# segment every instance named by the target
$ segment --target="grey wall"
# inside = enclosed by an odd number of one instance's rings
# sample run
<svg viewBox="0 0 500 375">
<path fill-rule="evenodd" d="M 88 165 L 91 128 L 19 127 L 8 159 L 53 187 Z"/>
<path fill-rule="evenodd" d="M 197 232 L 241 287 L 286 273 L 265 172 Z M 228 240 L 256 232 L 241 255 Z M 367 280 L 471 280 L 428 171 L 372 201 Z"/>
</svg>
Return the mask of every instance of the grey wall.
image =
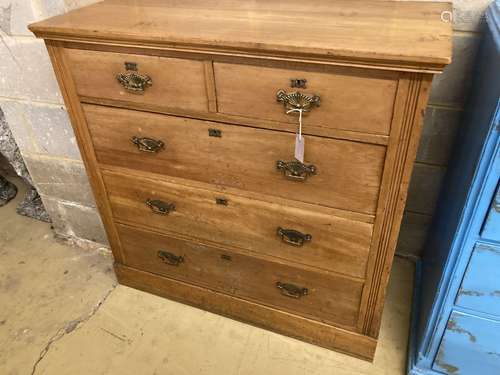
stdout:
<svg viewBox="0 0 500 375">
<path fill-rule="evenodd" d="M 62 236 L 77 237 L 103 243 L 107 243 L 94 202 L 76 143 L 43 42 L 35 39 L 26 27 L 28 23 L 68 11 L 74 8 L 95 2 L 97 0 L 0 0 L 0 104 L 39 192 L 54 223 L 56 233 Z M 482 17 L 484 10 L 491 0 L 455 0 L 454 5 L 454 62 L 434 82 L 429 107 L 426 114 L 424 131 L 413 176 L 398 249 L 400 253 L 418 255 L 422 247 L 426 232 L 430 224 L 437 197 L 448 162 L 450 149 L 459 124 L 470 80 L 471 71 L 481 34 Z"/>
<path fill-rule="evenodd" d="M 492 0 L 453 0 L 453 6 L 454 36 L 453 61 L 442 74 L 434 78 L 431 95 L 424 122 L 424 127 L 411 184 L 397 251 L 402 254 L 419 255 L 423 247 L 427 231 L 431 223 L 436 204 L 445 173 L 454 139 L 460 123 L 471 80 L 473 66 L 484 26 L 484 11 Z"/>
<path fill-rule="evenodd" d="M 48 56 L 43 42 L 34 38 L 27 28 L 29 23 L 69 11 L 73 8 L 96 2 L 91 0 L 0 0 L 0 101 L 0 108 L 2 109 L 37 189 L 53 222 L 56 233 L 66 237 L 77 237 L 101 243 L 107 243 L 102 224 L 96 210 L 94 201 L 76 142 Z"/>
</svg>

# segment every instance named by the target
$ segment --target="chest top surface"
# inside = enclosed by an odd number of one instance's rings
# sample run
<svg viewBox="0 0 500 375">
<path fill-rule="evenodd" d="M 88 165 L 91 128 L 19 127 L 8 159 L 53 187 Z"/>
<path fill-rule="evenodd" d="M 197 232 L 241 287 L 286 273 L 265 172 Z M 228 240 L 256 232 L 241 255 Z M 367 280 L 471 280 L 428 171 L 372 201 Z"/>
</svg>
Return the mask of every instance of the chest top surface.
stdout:
<svg viewBox="0 0 500 375">
<path fill-rule="evenodd" d="M 126 45 L 141 45 L 216 53 L 262 54 L 273 56 L 298 57 L 342 62 L 373 63 L 416 70 L 439 71 L 451 60 L 452 27 L 449 18 L 452 4 L 439 2 L 343 0 L 332 1 L 328 0 L 255 0 L 251 1 L 221 0 L 107 0 L 29 26 L 37 36 L 47 39 L 107 43 Z"/>
</svg>

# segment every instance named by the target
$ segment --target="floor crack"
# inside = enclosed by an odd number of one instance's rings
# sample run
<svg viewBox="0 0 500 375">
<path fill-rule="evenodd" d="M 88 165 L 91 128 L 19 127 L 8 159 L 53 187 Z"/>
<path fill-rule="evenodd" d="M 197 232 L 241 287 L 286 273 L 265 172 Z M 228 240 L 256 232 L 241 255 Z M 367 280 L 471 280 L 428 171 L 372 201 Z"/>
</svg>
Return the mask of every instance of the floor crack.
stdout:
<svg viewBox="0 0 500 375">
<path fill-rule="evenodd" d="M 0 32 L 0 40 L 4 46 L 7 50 L 9 54 L 17 66 L 21 69 L 22 66 L 21 65 L 17 59 L 15 55 L 9 46 L 6 40 L 5 40 L 2 32 Z"/>
<path fill-rule="evenodd" d="M 85 315 L 74 320 L 68 322 L 53 335 L 49 340 L 45 346 L 41 351 L 39 355 L 32 368 L 31 375 L 34 375 L 40 362 L 41 362 L 48 352 L 53 344 L 58 341 L 67 334 L 68 334 L 80 327 L 94 316 L 102 305 L 103 305 L 112 292 L 116 289 L 117 285 L 115 283 L 98 302 L 92 309 L 89 313 Z"/>
</svg>

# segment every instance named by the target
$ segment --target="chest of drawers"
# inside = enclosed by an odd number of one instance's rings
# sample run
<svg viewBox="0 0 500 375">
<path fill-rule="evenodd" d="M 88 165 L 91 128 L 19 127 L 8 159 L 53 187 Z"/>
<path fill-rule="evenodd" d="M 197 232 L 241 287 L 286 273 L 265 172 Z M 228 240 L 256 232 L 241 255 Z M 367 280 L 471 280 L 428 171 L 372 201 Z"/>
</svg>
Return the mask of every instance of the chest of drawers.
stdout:
<svg viewBox="0 0 500 375">
<path fill-rule="evenodd" d="M 106 1 L 29 26 L 37 36 L 44 38 L 60 84 L 116 262 L 114 267 L 121 283 L 363 358 L 372 360 L 375 351 L 385 293 L 432 75 L 441 71 L 450 60 L 451 28 L 445 16 L 450 4 L 372 1 L 252 1 Z M 294 159 L 294 147 L 299 126 L 299 111 L 303 111 L 302 133 L 306 142 L 303 162 Z"/>
</svg>

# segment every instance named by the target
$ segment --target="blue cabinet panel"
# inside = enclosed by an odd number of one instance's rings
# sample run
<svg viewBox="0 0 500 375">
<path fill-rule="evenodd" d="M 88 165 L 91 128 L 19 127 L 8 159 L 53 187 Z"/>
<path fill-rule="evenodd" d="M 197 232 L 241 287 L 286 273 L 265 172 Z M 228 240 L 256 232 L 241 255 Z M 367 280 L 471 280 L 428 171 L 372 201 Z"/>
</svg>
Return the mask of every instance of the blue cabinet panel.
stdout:
<svg viewBox="0 0 500 375">
<path fill-rule="evenodd" d="M 447 327 L 439 348 L 438 353 L 434 362 L 433 369 L 448 375 L 496 375 L 500 374 L 500 322 L 482 318 L 457 312 L 453 312 L 448 322 Z"/>
<path fill-rule="evenodd" d="M 457 296 L 456 305 L 478 311 L 499 316 L 500 318 L 500 247 L 497 247 L 485 244 L 478 244 L 475 248 Z M 500 224 L 497 228 L 500 229 Z"/>
<path fill-rule="evenodd" d="M 479 52 L 471 91 L 448 170 L 424 253 L 418 267 L 415 297 L 415 307 L 409 353 L 408 370 L 409 375 L 500 375 L 500 109 L 500 0 L 495 0 L 488 9 L 486 15 L 486 28 Z"/>
<path fill-rule="evenodd" d="M 491 240 L 500 242 L 500 185 L 499 183 L 496 193 L 494 197 L 488 214 L 485 221 L 483 229 L 481 234 L 483 238 Z"/>
</svg>

